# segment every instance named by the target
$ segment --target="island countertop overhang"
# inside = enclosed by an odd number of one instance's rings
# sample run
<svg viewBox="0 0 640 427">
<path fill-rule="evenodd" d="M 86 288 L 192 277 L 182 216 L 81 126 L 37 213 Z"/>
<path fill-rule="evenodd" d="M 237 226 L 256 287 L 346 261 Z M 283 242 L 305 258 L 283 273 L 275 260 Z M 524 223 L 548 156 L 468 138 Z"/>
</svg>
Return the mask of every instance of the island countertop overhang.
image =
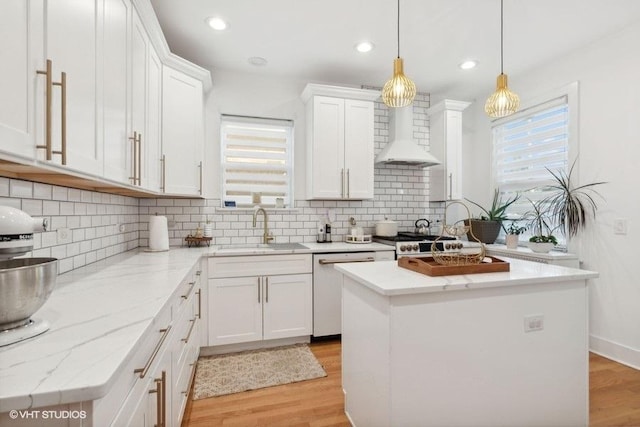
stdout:
<svg viewBox="0 0 640 427">
<path fill-rule="evenodd" d="M 504 258 L 510 265 L 510 272 L 504 272 L 443 276 L 433 277 L 406 269 L 398 266 L 396 261 L 384 261 L 373 263 L 357 263 L 335 265 L 336 269 L 351 278 L 381 295 L 389 296 L 452 291 L 462 291 L 472 289 L 538 284 L 591 279 L 600 276 L 597 272 L 508 258 Z"/>
</svg>

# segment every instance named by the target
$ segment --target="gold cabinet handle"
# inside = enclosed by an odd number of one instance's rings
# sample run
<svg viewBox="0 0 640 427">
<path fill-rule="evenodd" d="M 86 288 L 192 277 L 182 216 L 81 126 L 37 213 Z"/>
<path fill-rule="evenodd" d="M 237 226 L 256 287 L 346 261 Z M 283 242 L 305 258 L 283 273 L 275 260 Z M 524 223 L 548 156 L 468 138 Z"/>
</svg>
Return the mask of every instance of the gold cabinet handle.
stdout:
<svg viewBox="0 0 640 427">
<path fill-rule="evenodd" d="M 191 324 L 187 336 L 180 341 L 184 342 L 186 344 L 187 344 L 189 340 L 196 323 L 197 317 L 194 317 L 194 318 L 190 320 Z"/>
<path fill-rule="evenodd" d="M 135 186 L 137 182 L 137 147 L 138 135 L 137 131 L 134 131 L 133 136 L 128 139 L 132 141 L 132 174 L 129 178 Z"/>
<path fill-rule="evenodd" d="M 269 301 L 269 282 L 268 277 L 265 277 L 265 289 L 266 287 L 265 294 L 265 302 L 268 303 Z"/>
<path fill-rule="evenodd" d="M 199 194 L 202 195 L 203 181 L 203 163 L 204 162 L 200 161 L 198 166 L 199 168 Z"/>
<path fill-rule="evenodd" d="M 147 362 L 143 368 L 138 368 L 134 369 L 134 373 L 139 375 L 141 379 L 145 377 L 154 360 L 168 335 L 171 328 L 170 324 L 167 328 L 158 330 L 162 333 L 162 335 L 151 355 Z"/>
<path fill-rule="evenodd" d="M 52 160 L 52 146 L 51 142 L 52 128 L 52 84 L 53 86 L 52 77 L 52 61 L 49 59 L 46 60 L 46 70 L 37 70 L 36 73 L 46 75 L 46 80 L 45 95 L 46 99 L 45 114 L 45 145 L 36 145 L 36 148 L 46 150 L 46 160 Z"/>
<path fill-rule="evenodd" d="M 259 277 L 257 278 L 258 286 L 257 285 L 258 293 L 258 303 L 262 302 L 261 301 L 260 295 L 261 291 L 261 277 Z"/>
<path fill-rule="evenodd" d="M 47 58 L 45 70 L 36 70 L 37 74 L 46 76 L 46 84 L 45 95 L 46 99 L 45 110 L 45 145 L 36 145 L 36 148 L 46 150 L 46 160 L 52 160 L 53 154 L 61 154 L 62 158 L 62 165 L 66 165 L 66 136 L 67 132 L 66 107 L 67 103 L 66 90 L 66 72 L 61 72 L 61 82 L 53 82 L 52 73 L 52 61 Z M 54 151 L 52 147 L 52 94 L 54 85 L 61 87 L 61 151 Z"/>
<path fill-rule="evenodd" d="M 53 154 L 60 154 L 62 161 L 62 165 L 67 165 L 67 114 L 66 77 L 66 72 L 61 72 L 61 81 L 58 83 L 53 81 L 53 85 L 60 86 L 61 88 L 61 151 L 52 151 Z"/>
<path fill-rule="evenodd" d="M 199 290 L 195 293 L 198 295 L 198 313 L 197 315 L 198 319 L 201 319 L 201 305 L 202 299 L 201 297 L 202 289 L 197 289 Z"/>
<path fill-rule="evenodd" d="M 347 171 L 346 186 L 347 186 L 346 195 L 347 198 L 350 198 L 350 170 L 348 167 Z"/>
<path fill-rule="evenodd" d="M 193 288 L 196 282 L 194 281 L 188 283 L 189 287 L 189 290 L 185 293 L 187 294 L 181 295 L 182 300 L 183 299 L 188 299 L 190 292 Z"/>
<path fill-rule="evenodd" d="M 328 265 L 333 264 L 348 263 L 369 262 L 374 262 L 376 258 L 372 257 L 365 257 L 367 258 L 356 259 L 334 260 L 320 259 L 319 262 L 320 265 Z"/>
<path fill-rule="evenodd" d="M 161 426 L 162 416 L 162 377 L 154 380 L 156 388 L 151 390 L 149 390 L 149 394 L 156 394 L 156 412 L 157 422 L 156 426 Z"/>
<path fill-rule="evenodd" d="M 140 187 L 141 183 L 142 165 L 142 134 L 138 132 L 138 139 L 137 143 L 138 147 L 138 168 L 137 183 Z"/>
<path fill-rule="evenodd" d="M 161 170 L 161 188 L 162 192 L 166 192 L 166 156 L 163 154 L 161 158 L 162 167 Z"/>
<path fill-rule="evenodd" d="M 345 197 L 345 179 L 344 168 L 342 168 L 341 171 L 341 197 Z"/>
<path fill-rule="evenodd" d="M 160 417 L 158 421 L 159 427 L 166 427 L 166 381 L 167 383 L 166 376 L 166 371 L 163 370 L 161 376 L 161 392 L 162 396 L 161 403 L 161 408 Z"/>
</svg>

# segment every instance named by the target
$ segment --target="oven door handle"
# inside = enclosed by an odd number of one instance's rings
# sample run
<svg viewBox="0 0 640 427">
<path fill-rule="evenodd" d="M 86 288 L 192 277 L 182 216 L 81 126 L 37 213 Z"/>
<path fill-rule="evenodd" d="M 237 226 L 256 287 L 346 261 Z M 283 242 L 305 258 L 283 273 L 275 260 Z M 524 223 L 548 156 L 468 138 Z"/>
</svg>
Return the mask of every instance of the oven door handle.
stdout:
<svg viewBox="0 0 640 427">
<path fill-rule="evenodd" d="M 354 259 L 334 260 L 320 259 L 319 262 L 320 265 L 338 264 L 342 263 L 363 262 L 374 262 L 376 258 L 372 257 L 365 257 L 367 258 L 358 259 Z"/>
</svg>

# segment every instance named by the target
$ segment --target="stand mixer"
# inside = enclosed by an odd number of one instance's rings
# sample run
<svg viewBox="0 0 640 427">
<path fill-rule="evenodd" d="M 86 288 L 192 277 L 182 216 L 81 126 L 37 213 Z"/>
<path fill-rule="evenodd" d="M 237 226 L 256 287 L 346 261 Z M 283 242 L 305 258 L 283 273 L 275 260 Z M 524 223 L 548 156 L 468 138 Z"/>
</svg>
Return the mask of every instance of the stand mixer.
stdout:
<svg viewBox="0 0 640 427">
<path fill-rule="evenodd" d="M 45 320 L 31 319 L 31 315 L 37 311 L 46 301 L 54 288 L 57 275 L 57 258 L 16 258 L 33 250 L 33 231 L 47 231 L 48 223 L 46 219 L 36 219 L 21 210 L 6 206 L 0 206 L 0 347 L 24 340 L 40 334 L 48 330 L 50 326 Z"/>
</svg>

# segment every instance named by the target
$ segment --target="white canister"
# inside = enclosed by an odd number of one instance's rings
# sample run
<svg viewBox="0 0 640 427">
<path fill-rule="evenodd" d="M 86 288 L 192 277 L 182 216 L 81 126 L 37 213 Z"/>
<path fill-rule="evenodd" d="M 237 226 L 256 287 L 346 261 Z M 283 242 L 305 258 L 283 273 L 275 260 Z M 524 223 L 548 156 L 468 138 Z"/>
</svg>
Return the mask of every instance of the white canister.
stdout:
<svg viewBox="0 0 640 427">
<path fill-rule="evenodd" d="M 213 224 L 209 222 L 210 223 L 205 223 L 203 231 L 203 236 L 206 237 L 212 237 L 213 235 Z"/>
</svg>

